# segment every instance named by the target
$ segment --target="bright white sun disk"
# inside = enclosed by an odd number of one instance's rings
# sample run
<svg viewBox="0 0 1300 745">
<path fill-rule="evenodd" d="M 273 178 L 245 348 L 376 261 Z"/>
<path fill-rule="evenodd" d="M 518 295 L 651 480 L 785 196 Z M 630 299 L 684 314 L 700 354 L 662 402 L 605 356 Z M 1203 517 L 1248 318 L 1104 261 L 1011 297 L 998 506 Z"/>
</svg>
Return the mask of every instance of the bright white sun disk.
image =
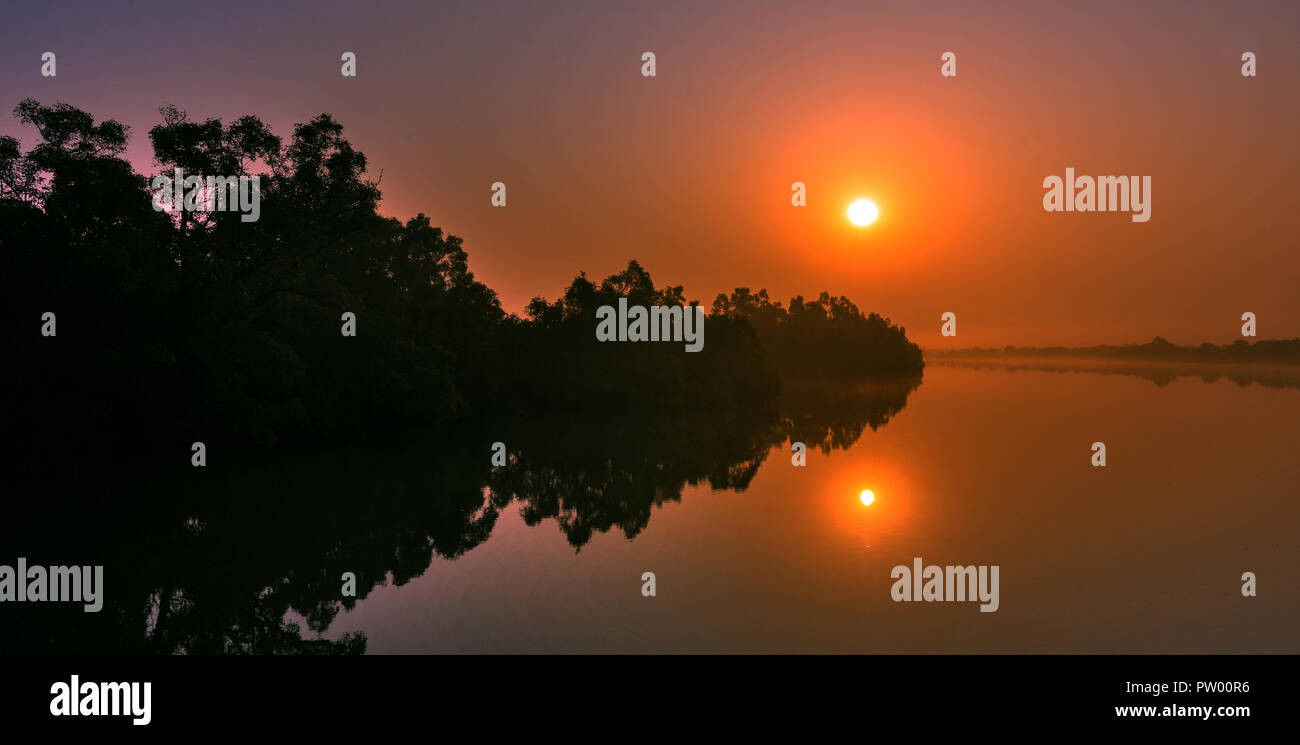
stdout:
<svg viewBox="0 0 1300 745">
<path fill-rule="evenodd" d="M 861 226 L 865 226 L 874 222 L 877 218 L 879 213 L 875 204 L 868 200 L 860 199 L 851 204 L 848 211 L 849 220 L 856 225 Z"/>
</svg>

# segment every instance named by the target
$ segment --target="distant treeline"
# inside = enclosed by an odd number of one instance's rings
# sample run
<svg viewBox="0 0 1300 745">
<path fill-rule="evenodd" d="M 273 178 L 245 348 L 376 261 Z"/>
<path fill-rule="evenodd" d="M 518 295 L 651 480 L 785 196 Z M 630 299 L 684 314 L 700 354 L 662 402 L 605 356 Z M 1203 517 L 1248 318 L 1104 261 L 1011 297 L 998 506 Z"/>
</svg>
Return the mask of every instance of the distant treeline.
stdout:
<svg viewBox="0 0 1300 745">
<path fill-rule="evenodd" d="M 81 459 L 110 451 L 187 453 L 191 440 L 234 450 L 316 438 L 356 439 L 377 428 L 426 428 L 455 420 L 548 412 L 727 409 L 776 399 L 782 374 L 818 373 L 836 377 L 915 376 L 922 370 L 921 351 L 885 318 L 863 314 L 845 298 L 794 299 L 787 310 L 743 288 L 714 302 L 702 352 L 686 353 L 681 343 L 599 343 L 594 309 L 623 297 L 642 305 L 689 303 L 680 286 L 657 288 L 637 262 L 596 284 L 582 275 L 554 303 L 535 298 L 522 318 L 504 312 L 495 293 L 473 277 L 460 239 L 444 233 L 421 214 L 405 222 L 378 214 L 379 184 L 367 177 L 367 159 L 343 137 L 341 125 L 327 114 L 295 127 L 287 145 L 257 118 L 195 121 L 170 106 L 148 134 L 160 173 L 260 178 L 258 220 L 245 223 L 237 211 L 175 212 L 155 210 L 149 180 L 123 159 L 129 129 L 64 104 L 46 106 L 28 98 L 14 112 L 40 139 L 26 154 L 13 137 L 0 138 L 0 300 L 6 358 L 0 394 L 9 425 L 23 441 L 7 453 L 24 465 L 72 451 Z M 343 313 L 355 313 L 356 337 L 341 336 Z M 45 312 L 56 314 L 56 337 L 43 336 Z"/>
<path fill-rule="evenodd" d="M 1262 340 L 1250 343 L 1243 339 L 1222 346 L 1209 343 L 1184 346 L 1171 343 L 1158 335 L 1150 343 L 1118 346 L 1109 345 L 1086 347 L 980 347 L 952 350 L 926 350 L 925 355 L 934 358 L 1008 357 L 1025 358 L 1111 358 L 1119 360 L 1140 360 L 1219 363 L 1269 363 L 1300 364 L 1300 339 L 1280 340 Z"/>
</svg>

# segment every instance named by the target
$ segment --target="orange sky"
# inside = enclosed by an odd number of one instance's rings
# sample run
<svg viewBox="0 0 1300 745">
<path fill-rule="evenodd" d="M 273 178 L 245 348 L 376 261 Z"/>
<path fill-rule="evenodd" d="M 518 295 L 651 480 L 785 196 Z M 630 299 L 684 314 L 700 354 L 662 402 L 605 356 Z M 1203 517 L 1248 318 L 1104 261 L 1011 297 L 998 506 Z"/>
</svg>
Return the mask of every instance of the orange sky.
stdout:
<svg viewBox="0 0 1300 745">
<path fill-rule="evenodd" d="M 339 3 L 305 14 L 291 4 L 267 10 L 256 28 L 226 26 L 201 10 L 195 31 L 143 13 L 135 32 L 158 48 L 158 58 L 93 50 L 94 17 L 51 25 L 51 34 L 1 35 L 8 107 L 24 96 L 61 100 L 134 125 L 133 161 L 148 169 L 147 131 L 162 103 L 174 103 L 197 117 L 259 114 L 287 138 L 290 123 L 331 111 L 383 178 L 384 212 L 404 219 L 420 211 L 465 241 L 474 271 L 516 312 L 535 294 L 554 298 L 579 270 L 601 278 L 636 258 L 659 283 L 684 284 L 688 296 L 705 301 L 737 286 L 764 287 L 781 300 L 828 290 L 902 323 L 923 347 L 1140 342 L 1159 334 L 1179 343 L 1229 342 L 1238 337 L 1242 311 L 1257 313 L 1261 338 L 1300 337 L 1300 258 L 1294 169 L 1300 166 L 1300 7 L 1295 3 L 1091 3 L 1078 7 L 1032 2 L 978 8 L 969 3 L 707 3 L 424 4 L 391 2 L 365 14 Z M 1042 179 L 1070 167 L 1080 174 L 1152 176 L 1152 220 L 1134 224 L 1127 213 L 1049 214 L 1042 209 Z M 847 223 L 845 209 L 857 197 L 870 197 L 882 208 L 879 222 L 864 231 Z M 31 61 L 60 44 L 59 78 L 41 79 Z M 338 76 L 342 50 L 358 53 L 358 78 Z M 1258 54 L 1259 76 L 1242 78 L 1240 56 L 1246 49 Z M 939 315 L 957 312 L 958 337 L 939 337 Z M 791 182 L 808 184 L 808 207 L 790 207 Z M 657 53 L 658 77 L 640 77 L 640 54 Z M 940 54 L 957 53 L 958 77 L 940 77 Z M 508 207 L 492 208 L 490 184 L 507 183 Z M 173 53 L 195 65 L 158 65 Z M 31 137 L 8 121 L 0 132 Z"/>
</svg>

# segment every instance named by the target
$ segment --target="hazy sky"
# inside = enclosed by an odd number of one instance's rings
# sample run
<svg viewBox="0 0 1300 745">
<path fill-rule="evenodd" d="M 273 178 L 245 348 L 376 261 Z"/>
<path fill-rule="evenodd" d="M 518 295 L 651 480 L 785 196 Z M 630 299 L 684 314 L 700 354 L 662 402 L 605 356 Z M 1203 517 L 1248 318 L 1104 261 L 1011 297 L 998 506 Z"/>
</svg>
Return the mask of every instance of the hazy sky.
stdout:
<svg viewBox="0 0 1300 745">
<path fill-rule="evenodd" d="M 140 171 L 154 171 L 147 135 L 162 104 L 175 104 L 197 119 L 257 114 L 288 140 L 292 124 L 329 111 L 382 177 L 383 213 L 405 219 L 419 212 L 465 241 L 474 272 L 515 312 L 536 294 L 554 298 L 580 270 L 601 278 L 637 258 L 660 284 L 680 284 L 703 303 L 738 286 L 767 289 L 780 300 L 829 290 L 902 323 L 922 346 L 1125 343 L 1163 335 L 1180 344 L 1239 338 L 1242 311 L 1257 313 L 1260 338 L 1300 337 L 1300 216 L 1296 170 L 1300 168 L 1300 2 L 1047 3 L 606 2 L 21 3 L 8 5 L 0 32 L 0 102 L 9 110 L 25 97 L 69 103 L 134 128 L 129 155 Z M 1134 224 L 1127 213 L 1046 213 L 1042 180 L 1069 167 L 1079 174 L 1151 176 L 1151 220 Z M 875 200 L 882 217 L 866 230 L 849 225 L 844 210 L 858 196 Z M 958 313 L 958 337 L 939 337 L 940 313 Z M 34 134 L 6 116 L 0 128 L 31 146 Z M 957 53 L 958 77 L 940 77 L 940 55 Z M 790 206 L 793 181 L 808 184 L 808 207 Z M 492 182 L 507 183 L 508 207 L 490 206 Z M 342 52 L 357 53 L 357 78 L 340 76 Z M 58 76 L 40 77 L 40 56 L 56 52 Z M 1258 55 L 1258 77 L 1241 76 L 1242 52 Z M 657 54 L 657 77 L 639 74 L 644 51 Z"/>
</svg>

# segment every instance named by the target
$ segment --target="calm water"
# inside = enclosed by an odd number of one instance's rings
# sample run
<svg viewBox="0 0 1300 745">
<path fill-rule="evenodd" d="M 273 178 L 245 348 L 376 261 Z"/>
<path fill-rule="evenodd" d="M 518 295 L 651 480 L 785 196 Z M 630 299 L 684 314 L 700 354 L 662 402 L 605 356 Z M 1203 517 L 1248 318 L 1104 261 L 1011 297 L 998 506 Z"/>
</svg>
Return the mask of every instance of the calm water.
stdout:
<svg viewBox="0 0 1300 745">
<path fill-rule="evenodd" d="M 1025 370 L 931 364 L 900 410 L 895 400 L 871 409 L 820 399 L 821 415 L 786 412 L 785 429 L 810 442 L 806 468 L 793 468 L 782 431 L 759 436 L 750 451 L 723 435 L 667 425 L 645 441 L 623 442 L 616 422 L 580 437 L 562 428 L 540 439 L 555 448 L 495 492 L 502 506 L 485 538 L 454 558 L 435 556 L 427 570 L 398 586 L 390 579 L 329 623 L 326 639 L 363 631 L 371 653 L 484 651 L 1300 651 L 1300 553 L 1298 521 L 1300 382 L 1293 371 L 1202 371 L 1192 378 L 1172 369 Z M 974 603 L 894 603 L 889 570 L 918 556 L 928 563 L 1000 565 L 1000 610 L 981 614 Z M 1240 575 L 1249 570 L 1258 576 L 1258 597 L 1242 598 Z M 1092 442 L 1107 444 L 1108 467 L 1090 466 Z M 657 597 L 641 596 L 641 574 L 656 573 Z M 700 458 L 700 462 L 663 478 L 664 463 Z M 877 500 L 865 508 L 857 497 L 866 488 Z M 712 448 L 731 453 L 710 463 Z M 810 446 L 822 438 L 830 451 Z"/>
<path fill-rule="evenodd" d="M 104 611 L 92 614 L 58 603 L 7 603 L 0 617 L 0 647 L 7 651 L 228 652 L 767 651 L 1300 651 L 1300 552 L 1298 529 L 1300 370 L 1130 368 L 1080 363 L 1081 370 L 931 365 L 920 383 L 854 387 L 789 384 L 782 406 L 685 420 L 635 416 L 614 420 L 486 423 L 320 451 L 236 458 L 218 444 L 205 469 L 188 468 L 188 450 L 166 471 L 149 459 L 117 477 L 68 457 L 66 472 L 15 484 L 0 531 L 7 565 L 21 555 L 31 565 L 105 564 Z M 916 557 L 931 565 L 999 565 L 999 611 L 981 614 L 976 603 L 893 603 L 891 569 Z M 809 444 L 806 468 L 790 465 L 790 439 Z M 359 597 L 341 601 L 342 573 L 355 572 Z M 491 442 L 507 444 L 510 464 L 491 467 Z M 1257 573 L 1258 597 L 1242 598 L 1240 576 Z M 1108 445 L 1108 467 L 1090 466 L 1094 441 Z M 655 572 L 658 595 L 643 598 L 641 575 Z M 858 500 L 864 488 L 877 496 L 869 508 Z"/>
</svg>

